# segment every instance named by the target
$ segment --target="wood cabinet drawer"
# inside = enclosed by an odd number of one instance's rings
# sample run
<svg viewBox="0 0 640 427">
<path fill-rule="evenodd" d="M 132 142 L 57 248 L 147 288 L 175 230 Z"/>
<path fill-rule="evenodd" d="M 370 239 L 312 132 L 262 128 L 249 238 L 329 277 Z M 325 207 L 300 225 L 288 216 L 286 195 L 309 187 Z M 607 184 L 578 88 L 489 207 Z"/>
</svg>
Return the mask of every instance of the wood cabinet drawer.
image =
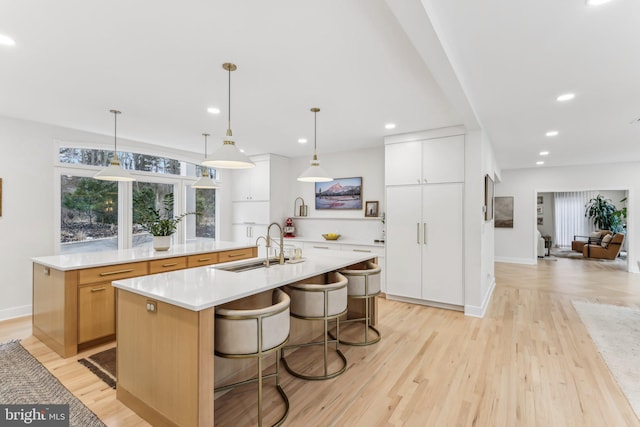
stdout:
<svg viewBox="0 0 640 427">
<path fill-rule="evenodd" d="M 214 264 L 218 262 L 218 253 L 203 253 L 205 254 L 192 255 L 187 257 L 187 264 L 188 268 L 191 268 L 200 266 L 204 266 Z"/>
<path fill-rule="evenodd" d="M 78 343 L 82 343 L 109 336 L 115 334 L 115 290 L 109 281 L 98 283 L 91 285 L 86 285 L 78 287 Z"/>
<path fill-rule="evenodd" d="M 257 255 L 257 248 L 246 248 L 244 249 L 233 250 L 220 252 L 218 254 L 218 262 L 222 263 L 256 257 Z"/>
<path fill-rule="evenodd" d="M 117 280 L 140 276 L 148 274 L 147 262 L 134 263 L 122 264 L 84 269 L 78 271 L 78 284 L 85 284 Z"/>
<path fill-rule="evenodd" d="M 173 258 L 169 258 L 149 261 L 149 274 L 154 274 L 164 272 L 172 271 L 187 268 L 187 257 L 175 257 Z"/>
</svg>

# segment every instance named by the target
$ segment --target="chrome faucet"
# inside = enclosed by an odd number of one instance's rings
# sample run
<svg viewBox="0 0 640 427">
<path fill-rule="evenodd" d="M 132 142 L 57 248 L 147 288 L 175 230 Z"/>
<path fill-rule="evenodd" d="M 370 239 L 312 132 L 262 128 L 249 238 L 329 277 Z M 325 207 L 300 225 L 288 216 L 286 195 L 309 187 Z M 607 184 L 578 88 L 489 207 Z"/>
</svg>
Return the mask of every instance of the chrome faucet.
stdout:
<svg viewBox="0 0 640 427">
<path fill-rule="evenodd" d="M 270 241 L 271 239 L 270 234 L 270 230 L 273 225 L 277 226 L 280 231 L 279 242 L 280 249 L 279 258 L 279 264 L 282 265 L 284 264 L 284 241 L 283 243 L 284 234 L 283 230 L 279 223 L 275 222 L 272 222 L 268 227 L 266 240 L 267 240 L 267 253 L 270 245 L 271 247 Z M 268 257 L 268 253 L 267 254 L 267 258 Z"/>
</svg>

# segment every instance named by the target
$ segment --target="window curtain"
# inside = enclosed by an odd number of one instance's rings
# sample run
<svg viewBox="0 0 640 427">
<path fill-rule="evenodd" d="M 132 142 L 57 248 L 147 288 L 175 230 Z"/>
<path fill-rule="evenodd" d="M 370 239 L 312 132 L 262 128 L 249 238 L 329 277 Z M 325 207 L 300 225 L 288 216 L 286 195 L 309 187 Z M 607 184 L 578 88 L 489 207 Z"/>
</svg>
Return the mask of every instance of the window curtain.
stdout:
<svg viewBox="0 0 640 427">
<path fill-rule="evenodd" d="M 584 236 L 588 236 L 591 232 L 595 231 L 595 227 L 591 221 L 585 215 L 586 205 L 590 199 L 597 197 L 598 191 L 580 191 L 576 192 L 558 192 L 554 193 L 555 217 L 555 234 L 556 244 L 561 247 L 570 247 L 575 235 Z"/>
</svg>

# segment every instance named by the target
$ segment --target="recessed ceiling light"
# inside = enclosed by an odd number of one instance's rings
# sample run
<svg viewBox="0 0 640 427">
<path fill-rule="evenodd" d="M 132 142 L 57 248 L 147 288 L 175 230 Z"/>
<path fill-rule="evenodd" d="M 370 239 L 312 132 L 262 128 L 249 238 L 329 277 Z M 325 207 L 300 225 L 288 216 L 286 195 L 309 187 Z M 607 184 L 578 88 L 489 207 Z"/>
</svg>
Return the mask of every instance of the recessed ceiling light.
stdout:
<svg viewBox="0 0 640 427">
<path fill-rule="evenodd" d="M 553 137 L 558 135 L 559 133 L 560 132 L 553 130 L 555 131 L 550 131 L 546 132 L 545 136 L 546 135 L 548 137 Z"/>
<path fill-rule="evenodd" d="M 392 129 L 396 128 L 396 125 L 393 123 L 387 123 L 386 125 L 385 123 L 385 128 L 388 129 Z"/>
<path fill-rule="evenodd" d="M 13 46 L 15 45 L 15 41 L 11 38 L 5 35 L 0 34 L 0 45 Z"/>
<path fill-rule="evenodd" d="M 567 94 L 563 94 L 557 97 L 557 101 L 563 102 L 564 101 L 573 100 L 571 99 L 575 98 L 575 94 L 573 93 L 565 93 Z"/>
<path fill-rule="evenodd" d="M 544 161 L 538 161 L 537 160 L 536 165 L 543 165 L 544 163 Z"/>
<path fill-rule="evenodd" d="M 246 151 L 243 149 L 239 149 L 240 152 L 244 153 Z"/>
<path fill-rule="evenodd" d="M 207 113 L 208 112 L 212 114 L 219 114 L 221 112 L 219 108 L 211 107 L 207 109 Z"/>
<path fill-rule="evenodd" d="M 545 156 L 549 155 L 549 151 L 542 151 L 538 154 L 541 156 Z"/>
<path fill-rule="evenodd" d="M 592 6 L 596 6 L 604 4 L 609 2 L 612 0 L 587 0 L 586 3 L 587 5 Z"/>
<path fill-rule="evenodd" d="M 305 138 L 299 138 L 298 141 L 298 143 L 303 144 L 307 143 L 309 141 Z"/>
</svg>

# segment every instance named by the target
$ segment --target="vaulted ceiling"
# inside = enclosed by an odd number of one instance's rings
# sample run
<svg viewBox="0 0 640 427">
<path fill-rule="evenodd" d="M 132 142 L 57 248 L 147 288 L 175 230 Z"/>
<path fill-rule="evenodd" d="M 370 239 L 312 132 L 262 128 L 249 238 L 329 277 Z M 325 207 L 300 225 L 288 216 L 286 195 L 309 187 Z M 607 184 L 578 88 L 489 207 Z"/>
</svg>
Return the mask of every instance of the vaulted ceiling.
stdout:
<svg viewBox="0 0 640 427">
<path fill-rule="evenodd" d="M 231 76 L 231 126 L 239 146 L 249 154 L 269 152 L 290 156 L 310 155 L 313 150 L 313 107 L 318 107 L 318 153 L 382 145 L 383 136 L 465 123 L 470 128 L 482 125 L 493 143 L 501 168 L 534 167 L 540 150 L 550 150 L 543 166 L 640 159 L 640 125 L 629 124 L 640 117 L 640 88 L 633 79 L 640 74 L 640 61 L 633 44 L 640 39 L 640 4 L 631 0 L 617 0 L 597 8 L 586 7 L 584 0 L 531 2 L 452 0 L 338 0 L 314 1 L 302 0 L 128 1 L 41 0 L 4 3 L 0 17 L 0 32 L 16 40 L 14 47 L 0 46 L 0 114 L 109 135 L 113 132 L 112 107 L 124 112 L 117 123 L 119 137 L 196 152 L 203 151 L 202 132 L 211 133 L 210 151 L 224 133 L 227 125 L 227 74 L 221 63 L 234 62 L 239 67 Z M 563 92 L 575 92 L 575 100 L 561 104 L 554 99 Z M 555 138 L 544 137 L 547 130 L 559 130 Z M 222 113 L 212 116 L 206 108 L 217 107 Z M 386 123 L 396 123 L 396 129 L 386 130 Z M 308 138 L 308 144 L 298 144 L 298 138 Z"/>
</svg>

